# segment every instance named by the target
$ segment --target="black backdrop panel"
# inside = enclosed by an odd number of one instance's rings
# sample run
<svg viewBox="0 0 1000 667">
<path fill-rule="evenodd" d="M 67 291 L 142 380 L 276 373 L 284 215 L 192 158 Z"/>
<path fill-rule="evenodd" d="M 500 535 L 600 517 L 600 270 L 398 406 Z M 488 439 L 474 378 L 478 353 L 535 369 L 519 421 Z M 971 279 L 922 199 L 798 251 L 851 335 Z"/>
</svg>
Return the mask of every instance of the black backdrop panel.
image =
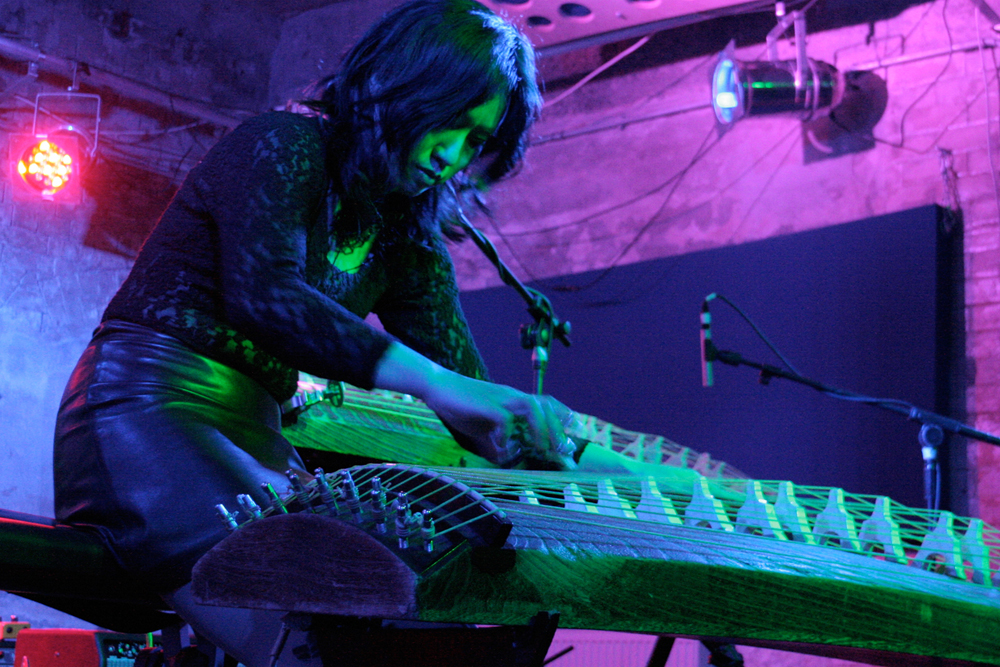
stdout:
<svg viewBox="0 0 1000 667">
<path fill-rule="evenodd" d="M 771 239 L 616 268 L 594 286 L 574 292 L 556 291 L 555 286 L 586 286 L 599 274 L 595 272 L 546 281 L 540 288 L 553 300 L 557 315 L 573 323 L 573 347 L 554 345 L 544 389 L 571 407 L 633 430 L 658 434 L 729 463 L 757 479 L 788 479 L 797 483 L 841 487 L 852 492 L 885 495 L 912 506 L 924 506 L 922 468 L 916 425 L 901 415 L 833 399 L 810 388 L 777 378 L 762 386 L 754 369 L 715 364 L 715 387 L 701 387 L 699 316 L 703 298 L 717 291 L 743 309 L 803 375 L 827 384 L 873 396 L 900 399 L 935 410 L 935 365 L 937 208 L 923 208 Z M 519 348 L 518 325 L 532 321 L 518 295 L 508 287 L 462 293 L 462 301 L 475 336 L 495 380 L 529 391 L 535 386 L 529 352 Z M 781 364 L 734 311 L 718 299 L 711 303 L 715 345 L 763 363 Z"/>
</svg>

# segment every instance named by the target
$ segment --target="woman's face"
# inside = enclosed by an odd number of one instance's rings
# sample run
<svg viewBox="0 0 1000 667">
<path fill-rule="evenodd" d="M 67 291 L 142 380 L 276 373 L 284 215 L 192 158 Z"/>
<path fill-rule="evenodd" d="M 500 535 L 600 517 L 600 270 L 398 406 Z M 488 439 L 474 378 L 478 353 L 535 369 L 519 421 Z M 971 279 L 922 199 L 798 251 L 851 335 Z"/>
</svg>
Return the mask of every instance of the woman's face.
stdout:
<svg viewBox="0 0 1000 667">
<path fill-rule="evenodd" d="M 430 188 L 446 181 L 463 169 L 477 156 L 486 142 L 495 132 L 502 119 L 506 104 L 506 96 L 498 94 L 480 105 L 469 110 L 455 125 L 430 131 L 417 142 L 404 166 L 399 190 L 410 197 L 418 195 Z"/>
</svg>

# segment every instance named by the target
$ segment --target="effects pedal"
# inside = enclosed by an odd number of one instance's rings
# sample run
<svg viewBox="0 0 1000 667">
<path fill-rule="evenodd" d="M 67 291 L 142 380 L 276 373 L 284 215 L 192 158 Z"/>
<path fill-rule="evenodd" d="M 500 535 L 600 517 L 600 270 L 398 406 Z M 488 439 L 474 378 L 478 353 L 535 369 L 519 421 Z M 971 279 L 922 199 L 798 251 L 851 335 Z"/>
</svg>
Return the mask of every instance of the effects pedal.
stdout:
<svg viewBox="0 0 1000 667">
<path fill-rule="evenodd" d="M 146 635 L 116 633 L 99 630 L 67 629 L 43 629 L 25 628 L 18 632 L 15 647 L 13 667 L 132 667 L 140 651 L 148 645 Z"/>
</svg>

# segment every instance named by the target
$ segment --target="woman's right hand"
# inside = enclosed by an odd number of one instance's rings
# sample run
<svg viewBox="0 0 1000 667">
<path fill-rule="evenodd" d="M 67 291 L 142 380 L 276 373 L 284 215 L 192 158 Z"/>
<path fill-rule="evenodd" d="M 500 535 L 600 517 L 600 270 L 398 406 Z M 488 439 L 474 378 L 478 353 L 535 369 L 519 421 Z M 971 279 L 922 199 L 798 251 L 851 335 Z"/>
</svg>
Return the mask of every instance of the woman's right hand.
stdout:
<svg viewBox="0 0 1000 667">
<path fill-rule="evenodd" d="M 440 377 L 424 398 L 427 404 L 456 435 L 459 443 L 476 454 L 500 466 L 508 466 L 518 462 L 524 456 L 560 463 L 563 468 L 572 467 L 572 451 L 567 452 L 567 438 L 564 432 L 558 407 L 566 408 L 550 397 L 531 395 L 507 386 L 481 381 L 450 373 L 450 377 Z"/>
<path fill-rule="evenodd" d="M 469 378 L 445 369 L 399 343 L 393 342 L 376 368 L 375 386 L 420 397 L 454 431 L 461 435 L 460 443 L 474 453 L 498 465 L 512 465 L 520 458 L 523 448 L 530 448 L 532 457 L 551 461 L 563 468 L 573 468 L 572 449 L 561 424 L 570 410 L 550 397 L 527 394 L 511 387 Z"/>
</svg>

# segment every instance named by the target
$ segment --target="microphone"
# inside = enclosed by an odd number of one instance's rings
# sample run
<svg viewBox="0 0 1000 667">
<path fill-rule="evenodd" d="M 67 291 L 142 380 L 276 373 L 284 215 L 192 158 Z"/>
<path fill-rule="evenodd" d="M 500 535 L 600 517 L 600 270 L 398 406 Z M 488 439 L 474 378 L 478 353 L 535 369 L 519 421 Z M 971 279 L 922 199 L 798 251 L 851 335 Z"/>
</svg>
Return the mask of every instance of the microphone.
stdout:
<svg viewBox="0 0 1000 667">
<path fill-rule="evenodd" d="M 702 382 L 703 387 L 710 387 L 714 385 L 714 376 L 712 363 L 715 357 L 715 353 L 711 341 L 711 315 L 709 309 L 709 302 L 717 297 L 717 293 L 712 292 L 704 300 L 701 309 L 701 326 L 700 330 Z"/>
</svg>

